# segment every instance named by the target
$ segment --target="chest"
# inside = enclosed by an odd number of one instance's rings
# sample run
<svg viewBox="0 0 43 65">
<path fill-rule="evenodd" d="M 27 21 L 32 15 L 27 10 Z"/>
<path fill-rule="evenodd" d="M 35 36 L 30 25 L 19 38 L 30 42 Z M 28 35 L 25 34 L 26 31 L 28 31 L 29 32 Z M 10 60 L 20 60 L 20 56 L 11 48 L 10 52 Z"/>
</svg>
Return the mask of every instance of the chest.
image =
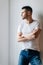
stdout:
<svg viewBox="0 0 43 65">
<path fill-rule="evenodd" d="M 25 34 L 31 33 L 35 27 L 35 24 L 29 24 L 31 25 L 25 24 L 24 24 L 22 29 L 22 33 Z"/>
</svg>

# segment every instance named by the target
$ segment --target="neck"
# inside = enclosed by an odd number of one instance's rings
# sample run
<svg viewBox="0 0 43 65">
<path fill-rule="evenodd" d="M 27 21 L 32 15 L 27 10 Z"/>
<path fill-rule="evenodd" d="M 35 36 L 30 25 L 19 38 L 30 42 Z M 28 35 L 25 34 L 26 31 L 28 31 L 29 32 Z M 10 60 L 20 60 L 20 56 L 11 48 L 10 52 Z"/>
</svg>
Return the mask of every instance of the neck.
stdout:
<svg viewBox="0 0 43 65">
<path fill-rule="evenodd" d="M 33 22 L 33 21 L 32 17 L 28 17 L 27 19 L 26 17 L 26 23 L 29 24 Z"/>
</svg>

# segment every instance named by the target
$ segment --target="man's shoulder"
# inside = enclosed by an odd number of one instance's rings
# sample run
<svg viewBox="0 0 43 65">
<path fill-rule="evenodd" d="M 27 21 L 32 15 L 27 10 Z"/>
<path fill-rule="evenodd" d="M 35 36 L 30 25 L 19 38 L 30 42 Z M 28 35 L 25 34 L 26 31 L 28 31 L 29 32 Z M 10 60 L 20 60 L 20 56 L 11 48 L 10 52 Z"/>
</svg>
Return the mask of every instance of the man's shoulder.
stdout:
<svg viewBox="0 0 43 65">
<path fill-rule="evenodd" d="M 37 24 L 41 23 L 37 20 L 34 20 L 35 25 L 36 24 Z"/>
</svg>

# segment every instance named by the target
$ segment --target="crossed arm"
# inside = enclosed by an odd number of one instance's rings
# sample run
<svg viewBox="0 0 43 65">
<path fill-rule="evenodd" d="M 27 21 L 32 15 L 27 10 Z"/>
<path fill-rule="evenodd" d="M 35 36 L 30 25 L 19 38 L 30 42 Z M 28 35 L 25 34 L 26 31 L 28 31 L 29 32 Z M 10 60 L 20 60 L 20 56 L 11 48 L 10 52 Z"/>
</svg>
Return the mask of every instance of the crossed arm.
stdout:
<svg viewBox="0 0 43 65">
<path fill-rule="evenodd" d="M 33 30 L 29 35 L 28 33 L 25 37 L 22 33 L 18 33 L 17 38 L 19 43 L 20 42 L 27 41 L 37 38 L 40 33 L 41 29 L 35 29 L 37 30 Z"/>
</svg>

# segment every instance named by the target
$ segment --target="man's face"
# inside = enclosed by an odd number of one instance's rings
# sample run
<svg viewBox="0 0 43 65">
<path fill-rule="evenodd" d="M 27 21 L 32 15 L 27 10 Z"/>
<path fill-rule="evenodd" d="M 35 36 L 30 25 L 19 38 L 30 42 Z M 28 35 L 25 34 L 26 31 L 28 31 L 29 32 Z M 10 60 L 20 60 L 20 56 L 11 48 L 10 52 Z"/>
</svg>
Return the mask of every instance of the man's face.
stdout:
<svg viewBox="0 0 43 65">
<path fill-rule="evenodd" d="M 21 13 L 22 19 L 26 19 L 26 18 L 31 16 L 31 12 L 26 10 L 27 9 L 22 9 Z"/>
</svg>

